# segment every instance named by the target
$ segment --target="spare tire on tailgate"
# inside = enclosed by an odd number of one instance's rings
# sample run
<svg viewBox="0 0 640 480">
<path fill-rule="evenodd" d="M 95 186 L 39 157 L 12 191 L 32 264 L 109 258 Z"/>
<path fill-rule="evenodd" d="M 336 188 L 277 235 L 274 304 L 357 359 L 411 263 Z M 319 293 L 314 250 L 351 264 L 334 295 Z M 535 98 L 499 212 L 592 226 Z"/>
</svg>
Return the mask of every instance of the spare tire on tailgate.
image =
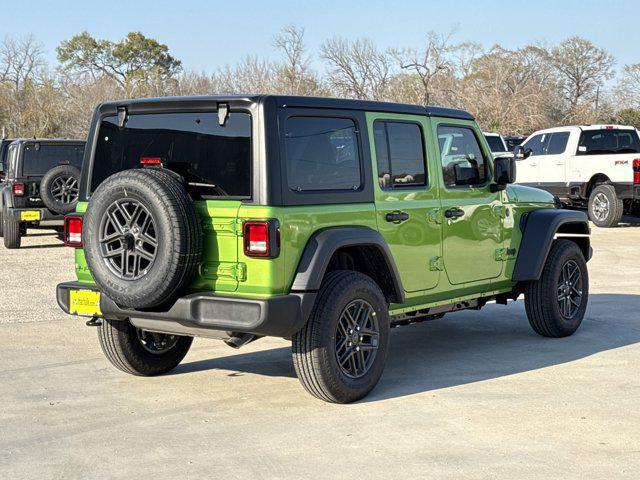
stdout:
<svg viewBox="0 0 640 480">
<path fill-rule="evenodd" d="M 202 228 L 194 205 L 179 176 L 172 172 L 155 169 L 139 169 L 119 172 L 106 179 L 94 192 L 84 217 L 83 238 L 86 260 L 92 276 L 103 293 L 122 307 L 137 308 L 148 308 L 170 303 L 193 280 L 198 268 L 202 252 Z"/>
<path fill-rule="evenodd" d="M 44 175 L 40 184 L 40 196 L 45 205 L 52 211 L 59 214 L 67 214 L 75 211 L 79 195 L 80 169 L 70 165 L 61 165 L 51 169 Z"/>
</svg>

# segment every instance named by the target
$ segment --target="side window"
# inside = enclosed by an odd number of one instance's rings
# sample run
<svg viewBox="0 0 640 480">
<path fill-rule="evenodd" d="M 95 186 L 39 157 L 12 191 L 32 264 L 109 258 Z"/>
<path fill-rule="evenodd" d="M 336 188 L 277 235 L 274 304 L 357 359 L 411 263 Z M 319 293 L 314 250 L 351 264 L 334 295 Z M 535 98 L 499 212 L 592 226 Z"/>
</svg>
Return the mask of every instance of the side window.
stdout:
<svg viewBox="0 0 640 480">
<path fill-rule="evenodd" d="M 547 155 L 561 154 L 565 152 L 567 144 L 569 137 L 569 132 L 557 132 L 551 134 L 546 150 Z"/>
<path fill-rule="evenodd" d="M 608 130 L 587 130 L 582 132 L 577 153 L 579 155 L 591 155 L 619 153 L 640 153 L 640 143 L 637 132 L 630 130 L 617 130 L 612 129 Z"/>
<path fill-rule="evenodd" d="M 487 162 L 476 136 L 471 128 L 454 126 L 438 126 L 438 134 L 445 187 L 479 186 L 485 184 L 487 177 Z"/>
<path fill-rule="evenodd" d="M 422 130 L 418 124 L 392 121 L 374 121 L 374 138 L 378 171 L 378 179 L 380 187 L 384 189 L 411 186 L 426 186 L 426 172 Z"/>
<path fill-rule="evenodd" d="M 358 190 L 362 185 L 356 125 L 352 119 L 321 117 L 300 117 L 289 117 L 286 121 L 285 143 L 287 176 L 288 185 L 291 190 L 298 191 L 339 190 Z"/>
<path fill-rule="evenodd" d="M 543 155 L 547 143 L 549 138 L 549 134 L 538 134 L 528 139 L 522 146 L 526 149 L 528 148 L 532 150 L 532 155 Z"/>
</svg>

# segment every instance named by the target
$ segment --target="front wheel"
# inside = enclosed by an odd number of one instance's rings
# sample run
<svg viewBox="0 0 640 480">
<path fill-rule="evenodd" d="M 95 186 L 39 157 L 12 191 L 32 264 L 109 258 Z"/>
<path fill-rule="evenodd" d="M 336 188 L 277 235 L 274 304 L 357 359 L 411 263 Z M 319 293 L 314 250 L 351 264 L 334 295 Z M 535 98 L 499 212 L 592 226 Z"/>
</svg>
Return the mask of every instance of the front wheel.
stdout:
<svg viewBox="0 0 640 480">
<path fill-rule="evenodd" d="M 389 342 L 389 323 L 387 302 L 378 285 L 369 277 L 359 272 L 345 271 L 336 271 L 328 274 L 323 282 L 315 305 L 307 323 L 292 339 L 292 351 L 295 370 L 299 379 L 307 391 L 321 400 L 336 403 L 349 403 L 365 397 L 377 384 L 385 366 Z"/>
<path fill-rule="evenodd" d="M 169 372 L 180 363 L 187 353 L 192 343 L 192 337 L 181 336 L 150 332 L 135 327 L 128 321 L 117 321 L 102 319 L 102 323 L 98 327 L 98 335 L 101 347 L 108 360 L 117 368 L 129 374 L 140 376 L 153 376 Z"/>
<path fill-rule="evenodd" d="M 563 239 L 554 241 L 539 280 L 528 282 L 525 288 L 525 306 L 528 319 L 534 331 L 542 336 L 559 338 L 571 335 L 579 328 L 586 311 L 589 291 L 589 280 L 586 262 L 581 250 L 574 242 Z"/>
</svg>

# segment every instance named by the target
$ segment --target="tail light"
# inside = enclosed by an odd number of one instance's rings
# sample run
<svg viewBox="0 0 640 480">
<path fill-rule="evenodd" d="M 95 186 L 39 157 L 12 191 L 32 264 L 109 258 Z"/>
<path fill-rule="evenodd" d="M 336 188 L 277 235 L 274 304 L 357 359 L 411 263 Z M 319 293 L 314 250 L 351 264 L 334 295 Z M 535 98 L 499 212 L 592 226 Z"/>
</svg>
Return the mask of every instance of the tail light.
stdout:
<svg viewBox="0 0 640 480">
<path fill-rule="evenodd" d="M 280 235 L 278 222 L 275 220 L 264 220 L 256 221 L 252 220 L 245 222 L 243 227 L 244 247 L 244 254 L 249 257 L 274 258 L 278 256 L 280 247 Z"/>
<path fill-rule="evenodd" d="M 160 165 L 162 162 L 162 158 L 158 157 L 141 157 L 140 160 L 140 164 L 145 165 Z"/>
<path fill-rule="evenodd" d="M 83 245 L 82 240 L 83 218 L 81 215 L 77 215 L 66 215 L 64 219 L 64 242 L 65 246 L 76 248 L 81 248 Z"/>
<path fill-rule="evenodd" d="M 634 184 L 640 184 L 640 158 L 633 160 Z"/>
<path fill-rule="evenodd" d="M 12 186 L 12 191 L 15 197 L 16 196 L 24 196 L 25 192 L 25 187 L 24 183 L 14 183 Z"/>
</svg>

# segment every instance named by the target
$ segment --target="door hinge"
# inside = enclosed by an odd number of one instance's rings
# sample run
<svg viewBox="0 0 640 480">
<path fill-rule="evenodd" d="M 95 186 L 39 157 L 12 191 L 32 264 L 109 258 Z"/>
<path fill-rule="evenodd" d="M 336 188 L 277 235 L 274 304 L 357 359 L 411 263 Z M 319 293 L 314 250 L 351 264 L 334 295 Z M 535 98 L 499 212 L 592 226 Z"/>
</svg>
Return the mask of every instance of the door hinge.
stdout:
<svg viewBox="0 0 640 480">
<path fill-rule="evenodd" d="M 246 280 L 247 276 L 247 271 L 246 264 L 241 262 L 236 264 L 234 269 L 233 272 L 235 278 L 238 282 L 242 282 Z"/>
<path fill-rule="evenodd" d="M 506 207 L 502 205 L 494 205 L 492 210 L 495 217 L 504 219 L 505 217 L 506 219 Z"/>
<path fill-rule="evenodd" d="M 516 250 L 515 248 L 499 248 L 495 250 L 495 260 L 498 261 L 506 261 L 510 259 L 515 258 Z"/>
<path fill-rule="evenodd" d="M 442 257 L 438 256 L 434 257 L 431 257 L 429 263 L 429 267 L 431 271 L 442 271 L 443 269 L 443 264 Z"/>
<path fill-rule="evenodd" d="M 427 220 L 429 223 L 440 224 L 442 223 L 442 214 L 441 209 L 437 208 L 429 211 L 427 215 Z"/>
</svg>

